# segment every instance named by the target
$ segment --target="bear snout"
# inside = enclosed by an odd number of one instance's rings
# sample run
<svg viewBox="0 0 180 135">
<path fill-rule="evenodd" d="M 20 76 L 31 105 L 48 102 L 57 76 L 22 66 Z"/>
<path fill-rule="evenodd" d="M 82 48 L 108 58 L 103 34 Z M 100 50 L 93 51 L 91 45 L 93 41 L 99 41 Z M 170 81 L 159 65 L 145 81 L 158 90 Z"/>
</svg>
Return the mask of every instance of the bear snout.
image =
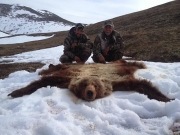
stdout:
<svg viewBox="0 0 180 135">
<path fill-rule="evenodd" d="M 92 90 L 88 90 L 87 93 L 86 93 L 88 98 L 91 99 L 93 96 L 93 91 Z"/>
<path fill-rule="evenodd" d="M 90 101 L 95 100 L 96 96 L 96 90 L 94 86 L 95 85 L 88 85 L 85 89 L 84 95 L 84 99 L 88 101 Z"/>
</svg>

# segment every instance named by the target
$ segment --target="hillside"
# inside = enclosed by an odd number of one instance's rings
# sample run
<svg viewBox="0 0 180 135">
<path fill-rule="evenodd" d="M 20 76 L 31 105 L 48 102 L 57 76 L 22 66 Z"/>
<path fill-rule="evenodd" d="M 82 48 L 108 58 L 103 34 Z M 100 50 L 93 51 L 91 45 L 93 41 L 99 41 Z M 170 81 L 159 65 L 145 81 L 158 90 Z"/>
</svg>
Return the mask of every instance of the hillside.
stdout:
<svg viewBox="0 0 180 135">
<path fill-rule="evenodd" d="M 115 29 L 119 31 L 124 39 L 125 45 L 126 45 L 125 52 L 125 56 L 129 56 L 133 58 L 132 59 L 149 61 L 170 62 L 175 62 L 180 61 L 180 20 L 180 1 L 176 0 L 168 3 L 135 13 L 129 14 L 112 19 L 115 25 Z M 63 43 L 64 38 L 67 36 L 67 30 L 62 32 L 56 32 L 54 37 L 41 41 L 36 41 L 27 43 L 12 45 L 1 46 L 0 52 L 0 56 L 11 55 L 17 53 L 50 47 L 56 46 Z M 98 23 L 94 24 L 85 27 L 85 31 L 92 41 L 93 41 L 96 35 L 102 30 L 102 26 L 103 22 Z M 39 35 L 52 35 L 53 33 L 42 33 Z M 40 34 L 33 34 L 34 36 Z"/>
<path fill-rule="evenodd" d="M 55 32 L 60 31 L 67 30 L 74 25 L 74 23 L 64 19 L 55 14 L 50 12 L 46 10 L 35 10 L 31 8 L 25 6 L 21 6 L 17 4 L 13 5 L 4 4 L 0 4 L 0 31 L 2 31 L 11 35 L 22 34 L 42 33 L 51 32 Z"/>
<path fill-rule="evenodd" d="M 122 16 L 115 18 L 112 19 L 115 25 L 115 29 L 119 31 L 123 37 L 126 46 L 125 55 L 133 57 L 133 59 L 140 60 L 152 61 L 171 62 L 180 61 L 180 9 L 180 1 L 176 0 L 176 1 L 171 2 L 158 6 L 142 11 Z M 93 39 L 95 37 L 96 33 L 100 32 L 102 27 L 102 22 L 97 23 L 91 26 L 87 27 L 86 31 L 89 36 Z"/>
</svg>

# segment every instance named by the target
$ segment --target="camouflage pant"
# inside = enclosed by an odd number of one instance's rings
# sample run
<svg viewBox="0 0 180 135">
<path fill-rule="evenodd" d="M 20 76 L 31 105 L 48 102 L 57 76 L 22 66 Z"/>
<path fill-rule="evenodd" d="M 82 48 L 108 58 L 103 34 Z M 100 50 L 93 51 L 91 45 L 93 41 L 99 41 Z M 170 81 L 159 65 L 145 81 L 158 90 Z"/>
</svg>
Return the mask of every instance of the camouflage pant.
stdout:
<svg viewBox="0 0 180 135">
<path fill-rule="evenodd" d="M 123 53 L 119 50 L 112 50 L 114 51 L 109 51 L 107 55 L 108 56 L 104 56 L 105 60 L 105 61 L 109 62 L 114 61 L 121 59 L 122 59 L 123 55 Z M 99 63 L 100 61 L 99 62 L 99 57 L 98 57 L 95 55 L 93 55 L 92 58 L 95 63 Z"/>
<path fill-rule="evenodd" d="M 78 56 L 81 60 L 82 62 L 86 62 L 90 56 L 92 52 L 93 51 L 89 48 L 86 48 L 82 50 L 76 53 L 75 52 L 75 56 Z M 60 62 L 63 63 L 73 63 L 71 62 L 75 61 L 73 57 L 73 59 L 64 54 L 60 57 Z"/>
</svg>

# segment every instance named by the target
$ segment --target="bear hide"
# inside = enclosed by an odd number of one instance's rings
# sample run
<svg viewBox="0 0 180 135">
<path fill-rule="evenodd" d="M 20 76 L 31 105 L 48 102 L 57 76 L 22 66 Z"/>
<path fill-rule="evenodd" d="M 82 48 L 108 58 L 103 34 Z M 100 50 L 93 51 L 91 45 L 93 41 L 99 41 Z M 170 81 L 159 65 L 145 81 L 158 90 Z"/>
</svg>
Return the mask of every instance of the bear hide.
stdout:
<svg viewBox="0 0 180 135">
<path fill-rule="evenodd" d="M 74 93 L 77 97 L 87 101 L 92 101 L 96 99 L 105 97 L 109 95 L 114 91 L 135 91 L 147 95 L 148 98 L 153 99 L 160 101 L 167 102 L 171 100 L 164 95 L 155 87 L 154 87 L 150 81 L 143 79 L 136 79 L 134 76 L 134 72 L 139 69 L 143 69 L 146 68 L 145 64 L 141 62 L 128 62 L 124 60 L 120 60 L 112 62 L 105 64 L 96 63 L 86 64 L 62 64 L 54 65 L 50 64 L 48 69 L 43 70 L 38 73 L 43 77 L 38 80 L 31 83 L 27 86 L 14 91 L 7 96 L 16 97 L 20 97 L 24 95 L 28 95 L 32 93 L 38 89 L 42 87 L 51 86 L 56 86 L 60 88 L 67 88 Z"/>
</svg>

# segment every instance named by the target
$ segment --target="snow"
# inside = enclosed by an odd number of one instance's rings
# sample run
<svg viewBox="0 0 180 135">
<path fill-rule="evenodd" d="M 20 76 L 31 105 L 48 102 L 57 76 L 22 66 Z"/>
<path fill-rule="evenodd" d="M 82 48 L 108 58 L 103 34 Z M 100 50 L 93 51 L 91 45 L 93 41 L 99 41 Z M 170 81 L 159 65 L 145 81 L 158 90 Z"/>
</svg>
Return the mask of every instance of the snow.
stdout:
<svg viewBox="0 0 180 135">
<path fill-rule="evenodd" d="M 42 15 L 42 13 L 48 15 L 52 18 L 53 13 L 52 13 L 48 11 L 40 11 L 34 12 L 27 9 L 28 10 L 26 10 L 19 8 L 17 4 L 10 7 L 13 9 L 5 16 L 1 16 L 0 21 L 0 30 L 4 32 L 8 33 L 12 35 L 27 34 L 40 33 L 55 32 L 69 30 L 72 26 L 68 24 L 64 23 L 60 21 L 57 21 L 57 17 L 55 21 L 48 21 L 44 18 L 46 17 Z"/>
<path fill-rule="evenodd" d="M 21 43 L 38 40 L 41 40 L 53 37 L 53 35 L 51 36 L 30 36 L 22 35 L 20 36 L 16 36 L 9 38 L 10 37 L 5 38 L 1 38 L 0 41 L 0 45 L 3 44 L 8 44 Z"/>
<path fill-rule="evenodd" d="M 2 37 L 9 36 L 9 35 L 2 32 L 0 32 L 0 39 Z M 1 43 L 1 42 L 0 41 L 0 43 Z"/>
<path fill-rule="evenodd" d="M 15 98 L 7 97 L 7 94 L 19 88 L 26 86 L 31 82 L 40 78 L 38 72 L 43 69 L 47 68 L 50 63 L 55 64 L 59 64 L 59 58 L 63 52 L 63 46 L 56 47 L 18 54 L 7 57 L 0 57 L 0 63 L 4 61 L 7 63 L 30 62 L 40 62 L 46 64 L 41 69 L 37 69 L 36 72 L 31 73 L 27 71 L 23 70 L 12 73 L 5 79 L 0 79 L 0 135 L 79 135 L 173 135 L 172 130 L 177 129 L 180 124 L 180 62 L 172 63 L 152 62 L 142 61 L 147 65 L 147 69 L 140 69 L 135 73 L 135 77 L 141 79 L 146 79 L 150 81 L 161 90 L 160 91 L 170 98 L 174 98 L 176 99 L 166 103 L 148 99 L 145 95 L 133 92 L 115 92 L 108 97 L 89 102 L 79 99 L 67 89 L 62 89 L 55 87 L 44 87 L 39 89 L 31 95 Z M 86 63 L 94 63 L 90 57 Z"/>
<path fill-rule="evenodd" d="M 16 10 L 12 11 L 12 15 L 15 16 L 21 14 L 25 14 L 36 17 L 40 17 L 39 16 L 28 11 L 24 10 L 20 9 L 22 10 Z"/>
<path fill-rule="evenodd" d="M 34 21 L 27 19 L 22 18 L 18 18 L 12 17 L 14 18 L 6 17 L 2 17 L 2 19 L 0 19 L 0 23 L 1 25 L 0 30 L 5 32 L 10 33 L 13 35 L 20 34 L 25 34 L 42 33 L 53 32 L 69 30 L 72 26 L 66 25 L 65 26 L 62 22 L 58 22 L 48 21 L 50 22 L 45 21 L 37 22 L 39 21 Z"/>
</svg>

